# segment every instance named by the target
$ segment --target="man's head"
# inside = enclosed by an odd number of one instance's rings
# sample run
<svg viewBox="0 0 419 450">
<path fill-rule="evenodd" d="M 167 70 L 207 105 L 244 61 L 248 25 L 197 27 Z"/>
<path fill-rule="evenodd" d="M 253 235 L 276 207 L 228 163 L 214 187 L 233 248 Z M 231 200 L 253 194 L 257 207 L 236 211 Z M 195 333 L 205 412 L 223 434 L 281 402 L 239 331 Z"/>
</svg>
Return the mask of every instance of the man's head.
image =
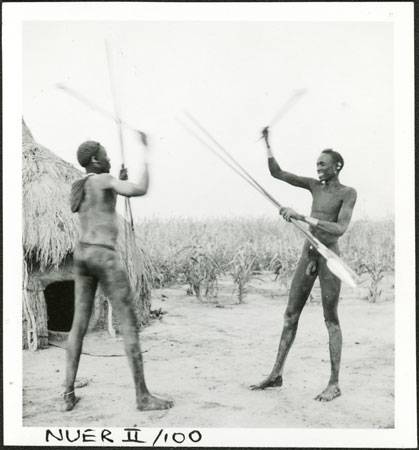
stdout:
<svg viewBox="0 0 419 450">
<path fill-rule="evenodd" d="M 341 155 L 337 152 L 331 149 L 324 149 L 321 153 L 317 161 L 317 170 L 320 181 L 326 181 L 333 177 L 338 176 L 344 165 L 344 161 Z"/>
<path fill-rule="evenodd" d="M 105 149 L 99 142 L 93 141 L 86 141 L 79 146 L 77 153 L 77 159 L 81 166 L 85 168 L 87 173 L 109 173 L 111 165 Z"/>
</svg>

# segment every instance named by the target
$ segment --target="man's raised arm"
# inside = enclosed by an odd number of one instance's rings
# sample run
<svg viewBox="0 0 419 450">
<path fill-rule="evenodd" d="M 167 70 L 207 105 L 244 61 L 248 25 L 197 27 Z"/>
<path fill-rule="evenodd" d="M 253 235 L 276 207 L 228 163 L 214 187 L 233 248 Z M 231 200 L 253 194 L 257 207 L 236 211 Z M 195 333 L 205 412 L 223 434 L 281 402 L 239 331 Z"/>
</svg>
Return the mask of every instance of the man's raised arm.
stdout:
<svg viewBox="0 0 419 450">
<path fill-rule="evenodd" d="M 304 177 L 299 176 L 289 172 L 282 170 L 273 155 L 271 149 L 269 142 L 269 131 L 268 126 L 262 130 L 262 135 L 265 141 L 267 150 L 268 164 L 270 172 L 273 177 L 286 182 L 294 186 L 299 187 L 310 190 L 313 182 L 317 181 L 312 178 Z"/>
<path fill-rule="evenodd" d="M 117 179 L 113 177 L 110 177 L 109 182 L 109 188 L 113 189 L 120 195 L 127 197 L 133 197 L 142 196 L 146 194 L 148 190 L 149 180 L 149 176 L 147 163 L 141 177 L 138 183 L 133 183 L 128 181 Z"/>
<path fill-rule="evenodd" d="M 134 183 L 127 181 L 127 171 L 125 168 L 121 169 L 119 179 L 113 178 L 115 177 L 109 175 L 105 182 L 108 186 L 106 187 L 112 189 L 120 195 L 127 197 L 133 197 L 142 196 L 146 194 L 148 190 L 149 182 L 149 175 L 148 166 L 147 153 L 146 153 L 144 169 L 142 173 L 138 182 Z M 138 132 L 142 143 L 146 152 L 148 151 L 146 135 L 142 132 Z"/>
</svg>

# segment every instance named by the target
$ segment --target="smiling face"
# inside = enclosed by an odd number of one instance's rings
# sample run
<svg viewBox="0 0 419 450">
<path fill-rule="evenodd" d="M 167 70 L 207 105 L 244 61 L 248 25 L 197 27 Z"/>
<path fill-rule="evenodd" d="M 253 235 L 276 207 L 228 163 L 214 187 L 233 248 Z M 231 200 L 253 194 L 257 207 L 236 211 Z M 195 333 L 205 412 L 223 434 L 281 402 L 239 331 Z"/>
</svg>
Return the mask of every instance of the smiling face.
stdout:
<svg viewBox="0 0 419 450">
<path fill-rule="evenodd" d="M 337 176 L 339 172 L 337 169 L 336 163 L 332 155 L 327 153 L 321 153 L 317 161 L 317 170 L 318 176 L 320 181 L 327 181 L 332 178 Z"/>
</svg>

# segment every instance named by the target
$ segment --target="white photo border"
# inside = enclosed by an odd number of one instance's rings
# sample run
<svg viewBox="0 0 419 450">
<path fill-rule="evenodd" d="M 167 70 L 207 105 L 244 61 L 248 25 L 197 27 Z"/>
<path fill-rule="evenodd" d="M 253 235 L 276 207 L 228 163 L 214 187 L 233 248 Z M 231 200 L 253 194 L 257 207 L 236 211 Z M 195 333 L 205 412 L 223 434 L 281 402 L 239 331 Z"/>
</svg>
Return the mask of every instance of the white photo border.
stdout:
<svg viewBox="0 0 419 450">
<path fill-rule="evenodd" d="M 22 200 L 21 172 L 22 62 L 22 22 L 47 20 L 116 21 L 124 20 L 145 21 L 329 21 L 391 22 L 394 27 L 395 181 L 396 256 L 395 291 L 395 429 L 255 429 L 248 428 L 220 429 L 200 429 L 203 437 L 198 446 L 283 447 L 369 447 L 392 448 L 417 446 L 416 396 L 415 285 L 414 110 L 414 35 L 413 2 L 319 3 L 292 2 L 286 3 L 113 3 L 102 2 L 36 3 L 6 3 L 2 4 L 3 14 L 3 228 L 3 309 L 4 425 L 4 445 L 60 445 L 56 442 L 45 443 L 45 427 L 22 427 L 21 270 Z M 131 444 L 122 442 L 122 429 L 109 428 L 115 438 L 115 443 L 89 442 L 77 445 L 123 446 Z M 148 428 L 143 431 L 151 440 L 160 430 Z M 190 428 L 166 429 L 167 432 L 180 431 L 188 433 L 194 429 L 192 423 Z M 98 436 L 101 429 L 93 429 Z"/>
</svg>

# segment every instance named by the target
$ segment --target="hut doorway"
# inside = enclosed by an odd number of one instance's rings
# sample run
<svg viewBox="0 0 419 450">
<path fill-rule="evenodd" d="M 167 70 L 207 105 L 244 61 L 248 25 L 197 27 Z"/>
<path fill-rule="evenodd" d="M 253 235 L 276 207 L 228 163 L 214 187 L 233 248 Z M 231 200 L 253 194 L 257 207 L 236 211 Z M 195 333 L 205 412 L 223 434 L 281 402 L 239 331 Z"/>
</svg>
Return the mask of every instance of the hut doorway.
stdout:
<svg viewBox="0 0 419 450">
<path fill-rule="evenodd" d="M 44 293 L 47 309 L 47 314 L 48 318 L 47 327 L 49 331 L 66 332 L 70 331 L 72 324 L 74 312 L 74 280 L 65 280 L 67 281 L 54 282 L 50 284 L 45 288 Z"/>
</svg>

